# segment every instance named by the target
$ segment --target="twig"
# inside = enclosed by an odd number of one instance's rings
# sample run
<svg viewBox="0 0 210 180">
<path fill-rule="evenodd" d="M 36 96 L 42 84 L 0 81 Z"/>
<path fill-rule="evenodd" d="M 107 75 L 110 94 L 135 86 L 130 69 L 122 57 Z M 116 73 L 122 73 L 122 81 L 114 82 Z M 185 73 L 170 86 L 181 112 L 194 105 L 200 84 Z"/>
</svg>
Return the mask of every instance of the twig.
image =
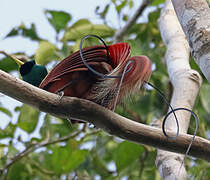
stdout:
<svg viewBox="0 0 210 180">
<path fill-rule="evenodd" d="M 52 141 L 48 141 L 50 140 L 47 138 L 43 141 L 44 142 L 38 143 L 29 147 L 20 153 L 15 156 L 12 160 L 12 161 L 7 164 L 4 168 L 0 170 L 0 172 L 4 172 L 10 168 L 10 166 L 11 166 L 16 162 L 26 156 L 30 153 L 42 147 L 49 146 L 47 145 L 55 144 L 60 142 L 64 142 L 70 139 L 74 138 L 80 134 L 82 131 L 83 133 L 86 127 L 86 124 L 84 124 L 83 128 L 77 132 L 76 133 L 65 136 Z M 86 134 L 83 138 L 80 139 L 81 142 L 85 137 L 93 135 L 99 132 L 100 131 L 96 130 Z"/>
<path fill-rule="evenodd" d="M 141 165 L 141 167 L 139 171 L 139 177 L 142 177 L 142 174 L 144 170 L 145 166 L 145 162 L 148 157 L 149 153 L 148 149 L 145 147 L 144 146 L 144 151 L 145 149 L 143 156 L 142 155 L 139 159 L 139 161 Z"/>
<path fill-rule="evenodd" d="M 3 169 L 0 170 L 0 174 L 4 172 L 9 169 L 11 165 L 12 165 L 19 160 L 26 156 L 30 153 L 42 147 L 43 147 L 53 144 L 60 142 L 63 142 L 69 140 L 67 139 L 71 139 L 77 136 L 82 132 L 80 131 L 76 132 L 76 133 L 65 136 L 53 141 L 49 141 L 47 140 L 48 138 L 43 141 L 42 142 L 31 146 L 27 148 L 23 151 L 15 156 L 9 163 L 5 165 Z"/>
<path fill-rule="evenodd" d="M 161 149 L 165 150 L 184 154 L 190 142 L 193 136 L 181 133 L 176 140 L 168 140 L 163 134 L 161 129 L 138 123 L 123 117 L 105 108 L 90 101 L 73 97 L 63 97 L 59 102 L 59 95 L 53 94 L 31 85 L 0 70 L 0 92 L 1 92 L 24 103 L 28 104 L 40 110 L 62 118 L 71 118 L 81 120 L 92 123 L 98 128 L 100 128 L 111 134 L 134 142 L 152 146 Z M 195 140 L 189 153 L 189 155 L 209 161 L 210 161 L 210 141 L 207 140 L 200 137 L 196 136 Z M 174 136 L 175 132 L 168 131 L 168 136 Z"/>
<path fill-rule="evenodd" d="M 132 17 L 128 20 L 125 26 L 117 31 L 116 32 L 114 36 L 114 42 L 116 43 L 120 41 L 122 41 L 123 37 L 131 27 L 136 21 L 140 15 L 141 15 L 144 10 L 151 2 L 151 0 L 143 0 L 143 1 Z"/>
<path fill-rule="evenodd" d="M 52 176 L 53 175 L 57 174 L 56 173 L 52 171 L 50 171 L 42 167 L 40 167 L 39 163 L 38 163 L 35 161 L 31 159 L 30 160 L 29 162 L 37 168 L 41 173 Z"/>
<path fill-rule="evenodd" d="M 85 138 L 89 136 L 94 135 L 101 131 L 102 130 L 97 130 L 93 131 L 84 135 L 81 139 L 80 137 L 80 142 L 82 142 Z"/>
</svg>

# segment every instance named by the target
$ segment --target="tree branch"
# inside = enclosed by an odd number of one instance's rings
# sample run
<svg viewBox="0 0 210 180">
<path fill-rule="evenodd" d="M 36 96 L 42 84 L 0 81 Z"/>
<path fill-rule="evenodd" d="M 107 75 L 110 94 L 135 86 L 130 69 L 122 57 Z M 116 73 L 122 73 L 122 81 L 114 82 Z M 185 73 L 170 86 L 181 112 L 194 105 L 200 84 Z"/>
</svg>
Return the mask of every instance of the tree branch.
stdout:
<svg viewBox="0 0 210 180">
<path fill-rule="evenodd" d="M 140 5 L 139 7 L 134 14 L 127 22 L 125 26 L 121 29 L 120 29 L 117 31 L 116 32 L 114 36 L 114 42 L 116 43 L 122 41 L 123 37 L 127 32 L 130 27 L 135 23 L 138 18 L 142 13 L 147 6 L 151 3 L 151 0 L 143 0 L 143 1 Z"/>
<path fill-rule="evenodd" d="M 191 52 L 196 62 L 207 79 L 210 83 L 210 27 L 210 20 L 209 22 L 210 16 L 210 10 L 208 4 L 205 0 L 172 0 L 173 5 L 180 23 L 184 32 L 186 36 L 191 49 Z"/>
<path fill-rule="evenodd" d="M 8 169 L 16 162 L 29 154 L 37 149 L 53 144 L 55 144 L 59 142 L 63 142 L 69 140 L 67 139 L 71 139 L 77 136 L 82 132 L 80 131 L 76 132 L 76 133 L 65 136 L 52 141 L 49 141 L 48 138 L 43 141 L 40 143 L 35 144 L 27 148 L 23 151 L 16 155 L 9 163 L 5 165 L 3 169 L 0 169 L 0 172 L 3 172 Z"/>
<path fill-rule="evenodd" d="M 80 134 L 82 132 L 83 132 L 86 126 L 84 124 L 84 127 L 80 130 L 74 133 L 75 134 L 70 134 L 66 136 L 64 136 L 55 140 L 50 141 L 48 137 L 43 141 L 39 143 L 35 144 L 34 144 L 18 154 L 13 158 L 12 159 L 9 163 L 5 165 L 3 169 L 0 169 L 0 174 L 4 172 L 10 168 L 10 166 L 11 166 L 16 162 L 29 154 L 42 147 L 49 146 L 47 145 L 55 144 L 60 142 L 64 142 L 70 139 L 74 138 Z M 88 136 L 93 135 L 99 132 L 100 131 L 96 130 L 86 134 L 85 136 L 80 139 L 82 140 L 84 138 Z"/>
<path fill-rule="evenodd" d="M 33 167 L 34 165 L 36 169 L 37 167 L 37 171 L 38 170 L 42 173 L 46 175 L 47 175 L 51 176 L 57 174 L 55 172 L 51 171 L 40 166 L 40 164 L 35 161 L 36 160 L 30 159 L 29 163 L 33 165 Z"/>
<path fill-rule="evenodd" d="M 161 129 L 153 127 L 138 123 L 123 117 L 105 108 L 87 100 L 75 98 L 76 97 L 64 97 L 59 101 L 60 97 L 56 94 L 50 93 L 41 89 L 31 85 L 4 72 L 0 70 L 0 92 L 1 92 L 24 103 L 31 105 L 40 110 L 62 118 L 69 118 L 80 119 L 94 124 L 95 126 L 104 130 L 110 134 L 138 143 L 149 145 L 157 148 L 162 149 L 169 151 L 181 153 L 185 153 L 188 146 L 193 136 L 185 134 L 180 134 L 176 140 L 168 140 L 163 134 Z M 189 153 L 192 156 L 210 161 L 210 142 L 200 137 L 196 137 L 191 149 Z M 175 135 L 175 133 L 170 131 L 167 133 L 171 136 Z"/>
</svg>

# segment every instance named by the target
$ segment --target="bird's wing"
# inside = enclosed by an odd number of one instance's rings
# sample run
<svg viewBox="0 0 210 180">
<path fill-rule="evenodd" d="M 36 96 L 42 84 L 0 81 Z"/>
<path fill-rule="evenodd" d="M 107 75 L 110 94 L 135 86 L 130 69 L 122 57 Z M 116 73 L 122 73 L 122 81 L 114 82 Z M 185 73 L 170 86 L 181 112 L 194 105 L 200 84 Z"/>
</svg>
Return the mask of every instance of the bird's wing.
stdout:
<svg viewBox="0 0 210 180">
<path fill-rule="evenodd" d="M 97 71 L 98 69 L 100 72 L 100 63 L 106 63 L 112 67 L 112 69 L 116 68 L 120 63 L 128 59 L 130 55 L 130 47 L 128 43 L 119 43 L 112 45 L 108 46 L 108 49 L 109 53 L 107 56 L 107 51 L 105 47 L 102 45 L 89 47 L 82 50 L 85 61 L 90 65 L 98 67 Z M 53 82 L 58 79 L 62 76 L 76 71 L 87 71 L 88 69 L 83 62 L 81 58 L 79 50 L 63 60 L 51 70 L 51 71 L 42 82 L 40 86 L 40 88 L 44 88 L 46 86 L 50 83 Z M 103 72 L 105 68 L 104 67 L 106 66 L 101 66 L 101 72 Z"/>
<path fill-rule="evenodd" d="M 82 61 L 79 51 L 78 51 L 67 57 L 63 60 L 51 70 L 51 71 L 42 82 L 40 86 L 40 88 L 44 88 L 46 86 L 50 83 L 53 82 L 58 79 L 62 76 L 69 73 L 77 71 L 86 71 L 88 70 L 84 63 Z M 94 47 L 84 48 L 83 51 L 83 56 L 85 60 L 90 66 L 93 65 L 98 62 L 99 63 L 103 62 L 108 63 L 107 53 L 105 47 L 103 46 L 92 46 Z"/>
</svg>

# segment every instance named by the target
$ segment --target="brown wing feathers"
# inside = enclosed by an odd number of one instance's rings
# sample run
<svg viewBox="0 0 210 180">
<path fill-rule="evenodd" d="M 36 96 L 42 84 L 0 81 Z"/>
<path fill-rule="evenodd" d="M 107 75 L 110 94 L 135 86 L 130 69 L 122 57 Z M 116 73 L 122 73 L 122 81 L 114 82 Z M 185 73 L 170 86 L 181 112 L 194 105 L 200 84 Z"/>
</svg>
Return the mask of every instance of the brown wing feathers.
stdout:
<svg viewBox="0 0 210 180">
<path fill-rule="evenodd" d="M 79 71 L 86 71 L 88 70 L 84 64 L 83 63 L 80 56 L 79 52 L 76 52 L 74 53 L 63 60 L 50 72 L 41 84 L 40 87 L 41 88 L 48 90 L 48 89 L 45 88 L 51 83 L 58 79 L 67 74 L 71 74 L 72 72 Z M 105 48 L 102 46 L 93 46 L 95 47 L 88 48 L 84 48 L 83 53 L 85 59 L 88 64 L 94 64 L 97 62 L 107 62 L 107 56 Z"/>
</svg>

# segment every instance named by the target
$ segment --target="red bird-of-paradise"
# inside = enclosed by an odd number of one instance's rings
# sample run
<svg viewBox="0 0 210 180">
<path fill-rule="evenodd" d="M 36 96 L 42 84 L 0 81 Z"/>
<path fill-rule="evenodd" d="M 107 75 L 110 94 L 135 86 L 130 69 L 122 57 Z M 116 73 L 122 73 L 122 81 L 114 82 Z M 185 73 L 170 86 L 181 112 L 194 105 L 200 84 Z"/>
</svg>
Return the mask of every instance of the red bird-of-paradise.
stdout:
<svg viewBox="0 0 210 180">
<path fill-rule="evenodd" d="M 41 83 L 40 88 L 55 93 L 63 92 L 64 95 L 87 99 L 112 110 L 115 109 L 116 104 L 122 101 L 124 97 L 138 91 L 144 83 L 146 83 L 156 89 L 171 109 L 171 110 L 164 118 L 162 125 L 163 134 L 169 139 L 176 139 L 179 134 L 179 123 L 175 111 L 182 110 L 191 112 L 196 121 L 196 128 L 191 143 L 190 143 L 186 152 L 185 157 L 188 153 L 192 144 L 198 129 L 198 117 L 194 112 L 186 108 L 179 108 L 173 109 L 173 108 L 160 90 L 150 83 L 149 84 L 148 80 L 152 72 L 151 66 L 152 64 L 149 58 L 145 56 L 138 56 L 130 57 L 130 51 L 131 49 L 129 43 L 119 43 L 107 46 L 101 38 L 95 35 L 90 35 L 83 38 L 80 45 L 80 51 L 78 51 L 69 56 L 59 63 L 46 77 Z M 166 118 L 173 112 L 177 126 L 177 131 L 175 136 L 168 136 L 165 129 Z M 90 37 L 95 37 L 101 40 L 104 45 L 94 46 L 82 49 L 82 44 L 85 39 Z"/>
<path fill-rule="evenodd" d="M 160 90 L 149 82 L 148 80 L 152 72 L 151 67 L 152 64 L 149 58 L 145 56 L 137 56 L 131 57 L 130 54 L 131 49 L 129 43 L 119 43 L 107 46 L 101 38 L 95 35 L 88 35 L 83 38 L 80 45 L 80 50 L 67 57 L 52 69 L 48 75 L 45 67 L 40 65 L 36 65 L 35 61 L 33 60 L 24 63 L 12 56 L 10 56 L 6 53 L 3 53 L 16 61 L 20 66 L 20 73 L 23 78 L 23 80 L 50 92 L 64 95 L 86 99 L 92 101 L 109 109 L 114 110 L 116 105 L 124 100 L 123 98 L 139 90 L 144 83 L 146 83 L 157 90 L 157 91 L 171 109 L 163 120 L 162 125 L 163 134 L 169 139 L 176 139 L 179 134 L 179 124 L 175 112 L 181 110 L 190 112 L 194 117 L 196 121 L 196 126 L 194 134 L 186 152 L 185 157 L 188 153 L 192 144 L 198 129 L 198 117 L 194 112 L 186 108 L 179 108 L 173 109 L 173 108 Z M 171 113 L 173 113 L 177 124 L 177 131 L 175 136 L 168 136 L 165 129 L 166 120 Z M 81 47 L 85 39 L 91 37 L 95 37 L 101 40 L 104 45 L 100 45 L 84 48 Z"/>
<path fill-rule="evenodd" d="M 102 45 L 94 46 L 82 49 L 74 53 L 63 60 L 56 66 L 52 70 L 45 78 L 40 85 L 40 88 L 44 89 L 50 92 L 55 93 L 63 92 L 63 96 L 69 96 L 81 98 L 89 100 L 110 109 L 114 109 L 116 104 L 115 101 L 117 95 L 118 97 L 117 103 L 121 102 L 123 98 L 132 93 L 136 91 L 141 87 L 144 82 L 148 80 L 152 72 L 151 67 L 151 62 L 148 57 L 144 56 L 138 56 L 130 57 L 130 51 L 131 49 L 129 43 L 119 43 L 107 46 Z"/>
</svg>

